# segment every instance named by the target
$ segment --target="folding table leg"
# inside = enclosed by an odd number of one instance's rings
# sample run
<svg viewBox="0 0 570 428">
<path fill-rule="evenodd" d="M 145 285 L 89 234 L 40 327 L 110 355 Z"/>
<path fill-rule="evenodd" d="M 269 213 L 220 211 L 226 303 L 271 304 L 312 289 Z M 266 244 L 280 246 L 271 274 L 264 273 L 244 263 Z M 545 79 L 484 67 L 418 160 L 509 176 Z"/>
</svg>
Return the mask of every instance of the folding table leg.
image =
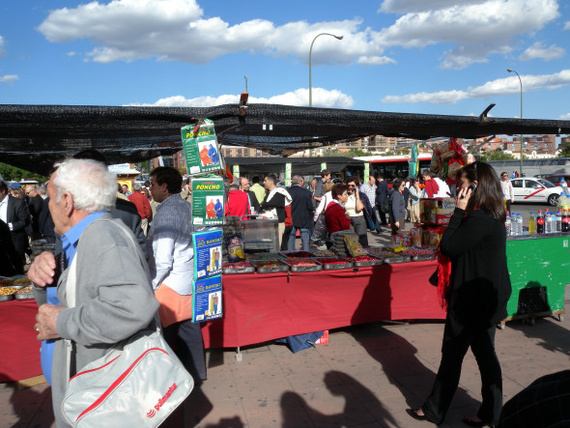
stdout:
<svg viewBox="0 0 570 428">
<path fill-rule="evenodd" d="M 237 362 L 241 362 L 243 359 L 243 354 L 241 352 L 240 347 L 236 347 L 236 349 L 235 358 Z"/>
</svg>

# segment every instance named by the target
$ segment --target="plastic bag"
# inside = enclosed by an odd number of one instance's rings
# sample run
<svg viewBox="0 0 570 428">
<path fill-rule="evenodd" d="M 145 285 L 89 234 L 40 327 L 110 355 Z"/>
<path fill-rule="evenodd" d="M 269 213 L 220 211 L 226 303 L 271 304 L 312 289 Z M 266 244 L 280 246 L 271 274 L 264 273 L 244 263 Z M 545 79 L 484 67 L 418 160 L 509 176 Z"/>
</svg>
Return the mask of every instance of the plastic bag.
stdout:
<svg viewBox="0 0 570 428">
<path fill-rule="evenodd" d="M 324 213 L 321 213 L 318 218 L 311 236 L 311 241 L 316 243 L 325 241 L 328 235 L 328 230 L 326 222 L 326 218 Z"/>
<path fill-rule="evenodd" d="M 228 262 L 239 262 L 245 260 L 245 256 L 243 239 L 241 234 L 231 234 L 225 236 L 225 243 L 227 248 L 228 258 Z"/>
<path fill-rule="evenodd" d="M 353 234 L 344 234 L 343 237 L 346 245 L 349 252 L 352 257 L 367 255 L 366 251 L 364 251 L 360 244 L 358 239 L 359 239 L 357 235 Z"/>
</svg>

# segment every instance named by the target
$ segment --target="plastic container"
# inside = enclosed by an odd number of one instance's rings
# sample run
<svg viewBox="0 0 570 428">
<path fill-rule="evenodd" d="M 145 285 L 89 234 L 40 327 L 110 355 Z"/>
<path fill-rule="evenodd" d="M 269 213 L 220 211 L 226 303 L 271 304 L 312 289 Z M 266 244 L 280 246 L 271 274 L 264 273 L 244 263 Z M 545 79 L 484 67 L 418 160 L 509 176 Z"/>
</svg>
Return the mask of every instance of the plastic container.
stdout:
<svg viewBox="0 0 570 428">
<path fill-rule="evenodd" d="M 266 219 L 258 218 L 255 216 L 244 216 L 240 222 L 244 229 L 242 234 L 244 245 L 246 251 L 267 251 L 275 253 L 279 251 L 278 223 L 278 219 Z"/>
<path fill-rule="evenodd" d="M 507 214 L 505 222 L 506 232 L 507 236 L 511 236 L 512 234 L 512 223 L 511 218 L 509 214 Z"/>
<path fill-rule="evenodd" d="M 524 235 L 523 234 L 523 220 L 521 214 L 519 213 L 516 218 L 517 231 L 517 235 L 520 236 Z"/>
</svg>

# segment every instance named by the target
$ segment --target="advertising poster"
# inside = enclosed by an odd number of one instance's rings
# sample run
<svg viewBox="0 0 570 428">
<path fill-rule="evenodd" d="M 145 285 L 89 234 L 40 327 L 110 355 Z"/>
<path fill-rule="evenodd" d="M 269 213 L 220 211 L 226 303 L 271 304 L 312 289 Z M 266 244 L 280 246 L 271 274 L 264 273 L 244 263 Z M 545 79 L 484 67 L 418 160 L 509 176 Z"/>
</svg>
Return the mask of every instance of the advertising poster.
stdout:
<svg viewBox="0 0 570 428">
<path fill-rule="evenodd" d="M 181 133 L 184 153 L 189 176 L 201 175 L 224 169 L 222 163 L 213 121 L 205 119 L 195 124 L 191 124 L 181 128 Z"/>
<path fill-rule="evenodd" d="M 193 233 L 192 238 L 194 253 L 194 278 L 199 279 L 219 275 L 222 273 L 222 229 L 216 229 L 208 231 Z"/>
<path fill-rule="evenodd" d="M 222 308 L 222 278 L 221 274 L 216 276 L 194 281 L 193 280 L 192 317 L 192 323 L 201 322 L 223 317 Z"/>
<path fill-rule="evenodd" d="M 364 171 L 363 178 L 365 182 L 369 180 L 370 174 L 370 163 L 364 163 Z"/>
<path fill-rule="evenodd" d="M 194 178 L 191 180 L 192 198 L 192 224 L 195 226 L 214 226 L 223 224 L 224 212 L 224 186 L 222 178 L 216 177 L 214 178 Z"/>
<path fill-rule="evenodd" d="M 285 166 L 285 185 L 286 187 L 290 187 L 291 185 L 291 180 L 292 164 L 290 163 L 286 163 Z"/>
<path fill-rule="evenodd" d="M 240 176 L 240 169 L 239 165 L 234 165 L 233 168 L 233 175 L 235 178 L 239 178 Z"/>
<path fill-rule="evenodd" d="M 324 162 L 322 163 L 321 164 L 321 171 L 325 169 L 327 169 L 327 164 L 328 163 Z"/>
</svg>

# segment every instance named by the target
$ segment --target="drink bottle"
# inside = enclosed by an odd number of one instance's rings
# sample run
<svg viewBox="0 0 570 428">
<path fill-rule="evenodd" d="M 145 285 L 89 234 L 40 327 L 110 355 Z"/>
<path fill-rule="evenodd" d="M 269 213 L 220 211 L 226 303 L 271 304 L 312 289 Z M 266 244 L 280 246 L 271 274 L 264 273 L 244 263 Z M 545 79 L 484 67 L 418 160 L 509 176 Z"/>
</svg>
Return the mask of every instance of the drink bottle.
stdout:
<svg viewBox="0 0 570 428">
<path fill-rule="evenodd" d="M 512 234 L 512 225 L 510 216 L 507 211 L 506 221 L 505 222 L 506 232 L 507 236 L 511 236 Z"/>
<path fill-rule="evenodd" d="M 536 234 L 536 219 L 534 213 L 535 212 L 531 212 L 529 218 L 529 234 Z"/>
<path fill-rule="evenodd" d="M 562 218 L 562 224 L 561 228 L 562 232 L 567 233 L 569 233 L 570 231 L 570 210 L 566 209 L 568 210 L 565 210 L 563 215 Z"/>
<path fill-rule="evenodd" d="M 537 215 L 536 224 L 536 230 L 537 234 L 541 234 L 545 233 L 545 220 L 543 214 L 541 210 L 539 210 Z"/>
<path fill-rule="evenodd" d="M 562 214 L 560 210 L 556 213 L 555 222 L 555 233 L 561 233 Z"/>
<path fill-rule="evenodd" d="M 517 214 L 517 235 L 522 236 L 523 232 L 522 223 L 522 218 L 520 214 Z"/>
</svg>

